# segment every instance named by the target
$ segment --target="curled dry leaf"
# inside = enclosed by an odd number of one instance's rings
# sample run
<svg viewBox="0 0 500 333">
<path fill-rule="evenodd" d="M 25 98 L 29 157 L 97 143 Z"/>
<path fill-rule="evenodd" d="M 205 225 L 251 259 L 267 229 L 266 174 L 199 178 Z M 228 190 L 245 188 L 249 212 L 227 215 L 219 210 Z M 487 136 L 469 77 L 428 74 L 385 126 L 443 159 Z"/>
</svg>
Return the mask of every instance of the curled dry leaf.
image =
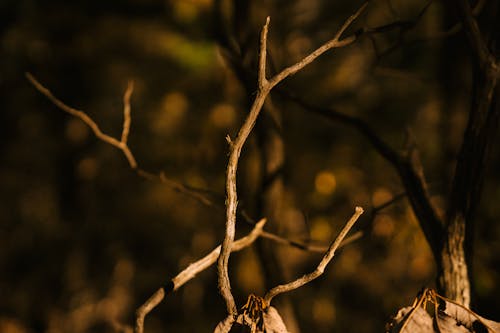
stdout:
<svg viewBox="0 0 500 333">
<path fill-rule="evenodd" d="M 263 315 L 264 319 L 265 332 L 268 333 L 288 333 L 288 331 L 281 317 L 275 307 L 270 306 L 267 310 Z"/>
<path fill-rule="evenodd" d="M 425 289 L 415 300 L 413 306 L 401 308 L 398 312 L 387 326 L 386 332 L 395 333 L 472 333 L 478 332 L 485 333 L 500 333 L 500 323 L 483 318 L 469 309 L 457 303 L 438 294 L 433 289 Z"/>
<path fill-rule="evenodd" d="M 226 333 L 230 332 L 232 326 L 235 320 L 234 319 L 232 316 L 227 316 L 223 321 L 219 322 L 214 331 L 214 333 Z"/>
<path fill-rule="evenodd" d="M 213 333 L 247 332 L 254 333 L 289 333 L 283 321 L 276 308 L 266 305 L 263 298 L 251 294 L 248 298 L 247 303 L 241 308 L 235 320 L 231 315 L 227 317 L 218 324 Z"/>
</svg>

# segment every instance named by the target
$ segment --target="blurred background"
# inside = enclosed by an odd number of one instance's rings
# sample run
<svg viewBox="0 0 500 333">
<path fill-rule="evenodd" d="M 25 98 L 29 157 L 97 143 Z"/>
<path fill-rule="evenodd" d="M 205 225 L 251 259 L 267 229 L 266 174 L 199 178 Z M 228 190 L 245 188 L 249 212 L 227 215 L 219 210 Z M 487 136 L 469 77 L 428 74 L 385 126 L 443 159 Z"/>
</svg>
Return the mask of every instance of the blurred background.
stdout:
<svg viewBox="0 0 500 333">
<path fill-rule="evenodd" d="M 61 1 L 2 0 L 0 10 L 0 333 L 57 332 L 116 332 L 117 323 L 132 325 L 135 309 L 185 267 L 217 246 L 223 237 L 225 168 L 227 160 L 226 134 L 235 137 L 255 91 L 254 70 L 260 28 L 270 14 L 270 73 L 290 65 L 333 36 L 341 23 L 361 5 L 361 1 L 291 0 L 226 1 L 190 0 Z M 240 208 L 254 219 L 269 216 L 267 229 L 289 239 L 315 245 L 328 245 L 359 204 L 367 211 L 355 227 L 364 237 L 340 250 L 323 277 L 277 300 L 276 306 L 303 332 L 381 332 L 390 316 L 411 300 L 422 287 L 434 287 L 435 268 L 432 255 L 404 195 L 404 190 L 395 171 L 356 130 L 296 105 L 288 95 L 365 120 L 393 149 L 403 149 L 409 140 L 419 149 L 434 204 L 444 208 L 455 159 L 467 117 L 472 80 L 463 34 L 441 35 L 454 24 L 440 3 L 432 3 L 421 16 L 426 3 L 416 0 L 374 0 L 347 33 L 399 21 L 407 24 L 359 39 L 355 44 L 326 54 L 278 87 L 244 148 L 238 176 Z M 314 270 L 322 255 L 263 240 L 230 258 L 230 275 L 238 307 L 243 305 L 249 292 L 263 295 L 268 288 Z M 490 167 L 476 227 L 475 266 L 476 312 L 492 319 L 500 320 L 499 274 L 500 161 L 497 147 Z M 211 267 L 166 299 L 146 317 L 145 332 L 210 332 L 225 315 L 225 306 L 217 291 L 216 269 Z M 143 179 L 133 172 L 120 151 L 98 140 L 83 123 L 55 107 L 26 81 L 25 72 L 30 72 L 69 105 L 87 112 L 105 133 L 120 138 L 123 118 L 123 94 L 130 79 L 135 83 L 129 144 L 141 168 L 199 190 L 220 208 L 208 206 L 169 185 Z M 252 227 L 241 220 L 238 224 L 238 237 L 248 232 Z"/>
</svg>

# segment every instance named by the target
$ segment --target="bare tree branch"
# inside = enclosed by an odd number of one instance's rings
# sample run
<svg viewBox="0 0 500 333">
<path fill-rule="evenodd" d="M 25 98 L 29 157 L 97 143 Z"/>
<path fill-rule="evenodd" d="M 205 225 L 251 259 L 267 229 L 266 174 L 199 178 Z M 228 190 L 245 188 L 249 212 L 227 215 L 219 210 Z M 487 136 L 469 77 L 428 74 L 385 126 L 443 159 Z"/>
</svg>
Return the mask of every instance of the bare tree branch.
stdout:
<svg viewBox="0 0 500 333">
<path fill-rule="evenodd" d="M 224 205 L 218 201 L 223 201 L 223 196 L 210 191 L 192 187 L 167 177 L 163 172 L 157 174 L 145 170 L 137 166 L 135 170 L 138 176 L 150 181 L 157 181 L 169 187 L 176 192 L 181 193 L 190 197 L 202 204 L 218 211 L 223 211 Z M 98 139 L 107 143 L 124 152 L 118 145 L 113 143 L 119 142 L 112 137 L 102 132 L 95 121 L 83 111 L 77 110 L 67 105 L 54 96 L 52 92 L 41 84 L 32 74 L 28 73 L 26 75 L 35 88 L 62 110 L 80 119 L 91 128 Z M 323 252 L 328 248 L 324 246 L 316 246 L 302 243 L 297 241 L 290 240 L 266 231 L 262 231 L 262 237 L 284 244 L 304 250 L 314 252 Z M 127 144 L 131 123 L 131 111 L 130 100 L 133 90 L 133 82 L 130 81 L 124 95 L 124 120 L 122 132 L 121 141 Z M 254 226 L 257 222 L 246 214 L 242 214 L 246 222 Z M 361 235 L 361 233 L 347 239 L 345 243 L 359 239 Z M 129 150 L 131 156 L 126 160 L 135 160 L 133 153 Z M 102 138 L 111 138 L 109 140 Z M 97 135 L 95 129 L 97 129 Z"/>
<path fill-rule="evenodd" d="M 280 294 L 294 290 L 308 283 L 313 280 L 322 275 L 326 267 L 332 259 L 337 249 L 349 231 L 353 226 L 363 212 L 363 209 L 360 207 L 356 207 L 355 212 L 340 232 L 336 238 L 332 243 L 322 259 L 315 270 L 311 273 L 307 274 L 296 280 L 286 284 L 277 286 L 268 291 L 264 297 L 264 298 L 268 305 L 274 297 Z"/>
<path fill-rule="evenodd" d="M 288 239 L 266 231 L 263 231 L 261 237 L 275 241 L 276 243 L 285 245 L 293 247 L 306 251 L 319 253 L 323 253 L 328 250 L 328 246 L 323 246 L 319 245 L 309 244 Z M 358 231 L 351 236 L 346 238 L 341 244 L 340 247 L 345 246 L 363 237 L 363 231 Z"/>
<path fill-rule="evenodd" d="M 266 75 L 267 34 L 270 20 L 268 17 L 261 33 L 258 74 L 258 90 L 254 101 L 249 113 L 234 142 L 227 136 L 230 147 L 230 151 L 228 165 L 226 175 L 226 222 L 225 235 L 222 244 L 221 253 L 218 260 L 218 264 L 219 290 L 226 303 L 227 311 L 229 315 L 237 315 L 237 309 L 231 289 L 228 272 L 228 262 L 234 237 L 235 231 L 237 208 L 237 187 L 236 174 L 238 163 L 242 148 L 251 131 L 253 128 L 267 96 L 273 87 L 289 76 L 294 74 L 312 62 L 323 53 L 331 49 L 348 45 L 353 42 L 356 38 L 351 38 L 339 40 L 342 34 L 347 28 L 361 13 L 368 3 L 364 3 L 361 7 L 355 14 L 348 18 L 336 34 L 334 38 L 321 46 L 303 59 L 292 66 L 286 68 L 268 81 Z"/>
<path fill-rule="evenodd" d="M 133 86 L 133 81 L 129 81 L 128 84 L 127 89 L 124 94 L 123 100 L 124 106 L 124 119 L 122 132 L 121 141 L 122 143 L 127 144 L 128 136 L 130 131 L 131 119 L 131 111 L 130 100 L 133 90 L 134 84 Z"/>
<path fill-rule="evenodd" d="M 137 169 L 137 163 L 126 143 L 127 135 L 122 135 L 122 140 L 125 139 L 125 141 L 120 141 L 102 132 L 96 122 L 83 111 L 74 108 L 69 106 L 54 96 L 50 90 L 45 87 L 30 73 L 26 73 L 27 78 L 38 91 L 44 95 L 58 107 L 62 110 L 80 119 L 91 128 L 97 138 L 117 148 L 123 152 L 126 157 L 129 164 L 132 169 Z M 133 86 L 129 84 L 126 92 L 124 98 L 125 105 L 124 112 L 125 119 L 124 124 L 130 124 L 130 111 L 127 112 L 127 109 L 130 110 L 130 106 L 129 101 L 131 93 L 132 95 Z M 125 126 L 123 131 L 125 132 Z"/>
<path fill-rule="evenodd" d="M 151 181 L 155 180 L 161 182 L 175 191 L 188 195 L 199 202 L 207 206 L 219 208 L 222 206 L 216 204 L 208 195 L 209 191 L 196 188 L 186 185 L 169 178 L 162 172 L 155 174 L 140 168 L 134 155 L 127 144 L 131 123 L 131 111 L 130 100 L 133 90 L 133 82 L 129 82 L 123 98 L 124 104 L 124 118 L 122 132 L 120 141 L 113 137 L 107 134 L 102 132 L 97 123 L 83 111 L 74 108 L 69 106 L 56 97 L 49 89 L 44 86 L 30 73 L 26 73 L 27 78 L 37 90 L 49 99 L 52 103 L 65 112 L 83 121 L 93 132 L 98 139 L 118 149 L 123 153 L 129 164 L 130 168 L 143 178 Z"/>
<path fill-rule="evenodd" d="M 234 237 L 235 231 L 237 208 L 237 192 L 236 173 L 240 154 L 243 146 L 253 127 L 267 95 L 269 85 L 265 77 L 265 70 L 267 34 L 270 19 L 268 17 L 262 31 L 260 45 L 259 81 L 259 90 L 248 116 L 241 128 L 233 144 L 229 136 L 227 137 L 230 148 L 230 153 L 226 176 L 226 190 L 227 194 L 226 205 L 226 222 L 225 235 L 222 243 L 221 252 L 218 261 L 218 276 L 219 290 L 226 303 L 227 311 L 229 315 L 237 315 L 237 308 L 231 290 L 228 272 L 228 262 Z"/>
<path fill-rule="evenodd" d="M 422 168 L 416 162 L 415 156 L 416 150 L 412 154 L 404 155 L 396 151 L 389 145 L 372 129 L 370 125 L 361 119 L 356 117 L 344 114 L 334 109 L 316 106 L 306 102 L 290 93 L 280 89 L 277 91 L 283 96 L 289 99 L 306 110 L 316 113 L 336 123 L 341 123 L 350 126 L 363 136 L 383 158 L 387 160 L 396 170 L 405 188 L 409 200 L 418 218 L 418 220 L 436 258 L 439 257 L 440 246 L 443 233 L 443 224 L 431 202 Z"/>
<path fill-rule="evenodd" d="M 459 0 L 457 1 L 452 1 L 454 6 L 457 10 L 459 16 L 463 25 L 464 25 L 464 30 L 471 46 L 478 60 L 482 64 L 486 64 L 492 60 L 492 56 L 484 40 L 472 10 L 470 6 L 469 1 L 465 0 Z"/>
<path fill-rule="evenodd" d="M 369 2 L 365 2 L 355 13 L 348 18 L 337 32 L 332 40 L 327 42 L 315 50 L 300 61 L 286 68 L 269 80 L 271 89 L 276 85 L 282 81 L 289 76 L 293 75 L 299 71 L 312 62 L 321 55 L 327 51 L 331 49 L 343 47 L 351 44 L 356 41 L 357 37 L 356 35 L 350 36 L 344 39 L 340 40 L 341 36 L 344 32 L 363 11 L 367 6 Z"/>
</svg>

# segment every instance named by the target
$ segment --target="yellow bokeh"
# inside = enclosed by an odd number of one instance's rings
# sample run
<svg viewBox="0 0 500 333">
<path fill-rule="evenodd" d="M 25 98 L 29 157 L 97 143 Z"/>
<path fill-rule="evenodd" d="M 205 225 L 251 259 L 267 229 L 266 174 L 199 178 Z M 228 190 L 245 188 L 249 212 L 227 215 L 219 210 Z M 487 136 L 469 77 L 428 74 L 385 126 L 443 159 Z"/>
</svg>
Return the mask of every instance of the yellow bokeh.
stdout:
<svg viewBox="0 0 500 333">
<path fill-rule="evenodd" d="M 79 161 L 77 167 L 77 174 L 80 179 L 88 180 L 92 180 L 93 179 L 97 176 L 99 169 L 99 162 L 95 159 L 90 157 L 86 157 Z"/>
<path fill-rule="evenodd" d="M 330 323 L 334 321 L 336 312 L 335 307 L 331 300 L 327 298 L 320 298 L 315 298 L 313 305 L 312 312 L 314 320 L 323 324 Z"/>
<path fill-rule="evenodd" d="M 74 118 L 70 118 L 67 122 L 65 128 L 65 135 L 68 140 L 72 143 L 76 144 L 80 144 L 84 142 L 88 138 L 90 131 L 87 125 L 86 125 L 79 119 Z"/>
<path fill-rule="evenodd" d="M 310 231 L 312 240 L 321 241 L 329 242 L 331 239 L 332 232 L 332 228 L 329 222 L 329 220 L 323 217 L 319 217 L 312 220 L 311 225 L 311 231 Z"/>
<path fill-rule="evenodd" d="M 325 195 L 330 195 L 335 191 L 336 187 L 337 184 L 335 175 L 330 171 L 325 170 L 318 173 L 315 178 L 315 188 L 318 193 Z"/>
<path fill-rule="evenodd" d="M 210 120 L 216 127 L 224 129 L 231 127 L 234 123 L 236 119 L 236 112 L 233 106 L 226 104 L 218 104 L 212 108 L 210 115 Z"/>
<path fill-rule="evenodd" d="M 386 203 L 392 199 L 393 195 L 387 188 L 383 187 L 380 187 L 376 189 L 372 195 L 372 203 L 374 207 L 377 207 Z"/>
<path fill-rule="evenodd" d="M 236 269 L 236 276 L 238 283 L 243 290 L 247 293 L 261 293 L 264 289 L 264 282 L 262 272 L 260 266 L 256 257 L 254 253 L 250 251 L 247 251 L 242 254 L 242 258 L 238 262 Z"/>
<path fill-rule="evenodd" d="M 395 223 L 393 219 L 388 215 L 380 215 L 376 217 L 376 218 L 373 225 L 373 233 L 375 236 L 382 237 L 389 237 L 393 235 L 395 230 Z"/>
<path fill-rule="evenodd" d="M 185 115 L 189 106 L 188 100 L 185 95 L 179 92 L 174 91 L 166 94 L 163 98 L 160 106 L 160 110 L 155 117 L 154 121 L 152 123 L 152 128 L 154 132 L 166 134 L 173 131 L 178 128 L 184 118 Z"/>
</svg>

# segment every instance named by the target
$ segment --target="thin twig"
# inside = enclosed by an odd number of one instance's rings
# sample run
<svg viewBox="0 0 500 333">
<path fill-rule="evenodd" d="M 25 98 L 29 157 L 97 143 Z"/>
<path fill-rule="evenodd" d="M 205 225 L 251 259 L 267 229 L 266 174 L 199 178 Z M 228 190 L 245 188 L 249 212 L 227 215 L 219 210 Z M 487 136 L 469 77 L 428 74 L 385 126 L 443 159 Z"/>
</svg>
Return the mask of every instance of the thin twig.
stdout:
<svg viewBox="0 0 500 333">
<path fill-rule="evenodd" d="M 122 132 L 120 141 L 113 137 L 102 132 L 95 121 L 83 111 L 74 108 L 69 106 L 56 97 L 49 89 L 44 86 L 30 73 L 26 73 L 27 78 L 37 90 L 49 99 L 52 103 L 65 112 L 83 121 L 93 132 L 98 139 L 118 149 L 123 153 L 129 164 L 130 168 L 136 172 L 140 177 L 149 180 L 154 180 L 159 181 L 169 187 L 176 191 L 187 195 L 207 206 L 220 208 L 205 194 L 209 191 L 191 187 L 166 177 L 163 172 L 156 174 L 139 168 L 138 164 L 134 155 L 127 144 L 131 123 L 131 110 L 130 101 L 133 91 L 133 82 L 130 81 L 123 97 L 124 107 L 124 118 Z"/>
<path fill-rule="evenodd" d="M 263 230 L 261 237 L 271 240 L 277 243 L 289 246 L 294 247 L 301 250 L 318 253 L 323 253 L 328 250 L 328 246 L 309 244 L 297 241 L 291 240 L 269 232 Z M 363 236 L 363 232 L 359 231 L 347 238 L 341 243 L 340 247 L 343 247 L 359 239 Z"/>
<path fill-rule="evenodd" d="M 153 173 L 145 170 L 137 166 L 135 170 L 138 176 L 149 181 L 157 181 L 169 187 L 173 190 L 188 196 L 202 204 L 218 211 L 223 211 L 223 204 L 218 202 L 223 200 L 223 196 L 205 189 L 195 188 L 174 180 L 168 177 L 162 172 L 158 173 Z M 53 95 L 51 91 L 40 83 L 32 74 L 26 73 L 28 80 L 33 84 L 35 88 L 62 110 L 80 119 L 91 128 L 98 139 L 105 142 L 122 151 L 123 153 L 127 152 L 132 155 L 126 160 L 136 160 L 130 150 L 122 150 L 116 143 L 114 138 L 101 132 L 96 122 L 83 111 L 70 107 Z M 304 250 L 314 252 L 319 252 L 323 253 L 327 247 L 304 244 L 300 242 L 287 239 L 269 232 L 263 230 L 262 237 L 284 244 Z M 121 141 L 127 144 L 131 123 L 131 111 L 130 100 L 133 90 L 133 82 L 130 81 L 124 95 L 124 120 Z M 256 221 L 244 213 L 245 221 L 254 226 Z M 361 234 L 356 237 L 351 240 L 352 241 L 361 237 Z M 111 142 L 106 139 L 110 138 Z"/>
<path fill-rule="evenodd" d="M 464 30 L 469 41 L 471 47 L 476 56 L 478 61 L 482 66 L 486 65 L 494 59 L 494 58 L 489 50 L 487 45 L 483 38 L 478 24 L 474 16 L 473 11 L 470 6 L 469 1 L 463 0 L 457 1 L 450 1 L 457 10 L 456 11 L 460 17 L 462 23 L 464 27 Z"/>
<path fill-rule="evenodd" d="M 253 105 L 247 118 L 241 128 L 234 142 L 228 137 L 228 141 L 230 146 L 230 153 L 226 176 L 226 190 L 227 194 L 226 205 L 226 220 L 225 235 L 222 244 L 221 252 L 218 261 L 218 274 L 219 290 L 226 303 L 227 311 L 229 315 L 237 315 L 237 308 L 231 290 L 228 272 L 228 263 L 235 231 L 237 204 L 236 173 L 240 154 L 243 146 L 253 127 L 267 95 L 269 91 L 267 82 L 265 78 L 265 60 L 267 37 L 268 28 L 270 19 L 268 17 L 261 33 L 260 52 L 261 56 L 259 66 L 259 90 Z"/>
<path fill-rule="evenodd" d="M 340 245 L 342 241 L 363 212 L 363 209 L 360 207 L 356 207 L 355 212 L 340 232 L 336 238 L 332 243 L 315 270 L 311 273 L 307 274 L 296 280 L 286 284 L 277 286 L 268 291 L 264 297 L 264 298 L 268 305 L 274 297 L 280 294 L 294 290 L 308 283 L 313 280 L 322 275 L 326 267 L 332 259 L 337 249 Z"/>
<path fill-rule="evenodd" d="M 337 32 L 334 37 L 334 38 L 324 44 L 315 50 L 300 61 L 286 68 L 269 80 L 271 88 L 273 87 L 282 81 L 287 77 L 293 75 L 315 60 L 317 58 L 324 53 L 329 50 L 346 46 L 351 44 L 356 41 L 357 37 L 356 35 L 350 36 L 344 39 L 340 40 L 340 38 L 345 31 L 352 23 L 363 11 L 367 6 L 369 2 L 365 2 L 355 13 L 348 18 Z"/>
<path fill-rule="evenodd" d="M 134 333 L 143 333 L 145 316 L 151 312 L 164 298 L 168 294 L 177 290 L 186 283 L 192 279 L 198 274 L 206 269 L 215 263 L 220 254 L 221 246 L 219 245 L 207 255 L 193 263 L 183 270 L 170 280 L 168 287 L 163 287 L 158 289 L 144 304 L 140 306 L 136 312 L 136 320 Z M 266 222 L 266 219 L 261 219 L 255 226 L 249 234 L 235 241 L 231 249 L 231 252 L 236 252 L 251 245 L 263 232 L 263 228 Z"/>
<path fill-rule="evenodd" d="M 245 121 L 240 129 L 234 143 L 229 136 L 227 138 L 230 146 L 230 150 L 226 176 L 226 222 L 225 233 L 222 245 L 221 253 L 218 260 L 218 275 L 219 291 L 225 302 L 228 314 L 233 315 L 237 315 L 237 308 L 232 294 L 228 272 L 228 263 L 235 231 L 237 208 L 237 187 L 236 174 L 238 163 L 242 148 L 254 126 L 257 118 L 268 95 L 272 88 L 289 76 L 294 74 L 299 71 L 312 62 L 323 53 L 331 49 L 345 46 L 351 44 L 356 38 L 348 38 L 340 41 L 341 35 L 348 27 L 361 13 L 366 8 L 367 2 L 361 6 L 355 14 L 348 18 L 335 35 L 333 39 L 324 44 L 297 63 L 288 67 L 267 81 L 266 74 L 267 36 L 270 19 L 269 16 L 261 32 L 259 54 L 258 79 L 258 89 L 256 96 L 249 113 Z"/>
<path fill-rule="evenodd" d="M 88 116 L 84 111 L 78 110 L 74 108 L 69 106 L 63 102 L 53 95 L 51 91 L 45 87 L 30 73 L 26 73 L 27 78 L 37 90 L 45 96 L 51 101 L 58 107 L 62 110 L 80 119 L 91 128 L 97 138 L 121 150 L 122 148 L 122 143 L 116 139 L 108 135 L 103 133 L 93 119 Z"/>
<path fill-rule="evenodd" d="M 146 302 L 137 309 L 136 314 L 136 321 L 135 326 L 134 333 L 143 333 L 144 327 L 144 320 L 146 315 L 160 303 L 163 299 L 165 295 L 165 291 L 163 287 L 157 290 Z"/>
<path fill-rule="evenodd" d="M 381 138 L 369 124 L 360 118 L 344 114 L 335 109 L 322 107 L 313 105 L 279 88 L 278 92 L 298 105 L 303 108 L 327 118 L 332 121 L 345 124 L 351 127 L 360 133 L 386 161 L 390 163 L 396 170 L 402 182 L 407 194 L 408 198 L 417 217 L 424 234 L 430 245 L 434 256 L 438 258 L 441 239 L 443 232 L 442 222 L 435 208 L 432 204 L 427 187 L 427 183 L 422 169 L 416 162 L 415 155 L 404 155 L 394 149 Z"/>
<path fill-rule="evenodd" d="M 133 90 L 134 86 L 133 81 L 129 81 L 128 84 L 127 89 L 124 94 L 123 100 L 124 106 L 124 120 L 122 132 L 121 141 L 122 143 L 127 144 L 128 136 L 130 131 L 131 119 L 131 112 L 130 99 L 133 92 Z"/>
</svg>

